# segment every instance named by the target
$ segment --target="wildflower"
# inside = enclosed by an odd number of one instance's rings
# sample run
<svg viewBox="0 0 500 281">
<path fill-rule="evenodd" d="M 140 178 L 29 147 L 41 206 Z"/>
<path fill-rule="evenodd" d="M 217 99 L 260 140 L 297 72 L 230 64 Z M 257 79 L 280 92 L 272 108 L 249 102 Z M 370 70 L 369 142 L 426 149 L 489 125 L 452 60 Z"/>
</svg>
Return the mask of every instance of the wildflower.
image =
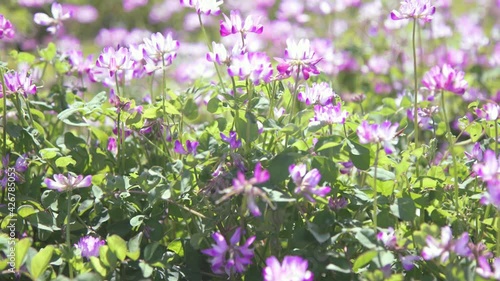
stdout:
<svg viewBox="0 0 500 281">
<path fill-rule="evenodd" d="M 184 6 L 189 7 L 195 8 L 198 14 L 202 13 L 206 15 L 219 15 L 221 11 L 219 6 L 224 2 L 221 0 L 180 0 L 180 4 Z"/>
<path fill-rule="evenodd" d="M 69 19 L 71 17 L 71 13 L 64 13 L 61 4 L 54 2 L 51 7 L 51 11 L 53 18 L 44 13 L 36 13 L 34 16 L 34 21 L 38 24 L 44 26 L 48 26 L 47 31 L 52 34 L 55 34 L 62 26 L 62 21 Z"/>
<path fill-rule="evenodd" d="M 228 66 L 231 64 L 232 58 L 232 57 L 242 55 L 245 53 L 245 48 L 242 47 L 240 43 L 235 44 L 232 49 L 230 53 L 228 51 L 222 43 L 218 43 L 212 42 L 213 51 L 208 53 L 207 53 L 206 57 L 207 61 L 211 62 L 215 62 L 220 65 L 224 64 Z"/>
<path fill-rule="evenodd" d="M 402 265 L 404 270 L 408 271 L 413 269 L 415 265 L 415 262 L 421 260 L 421 257 L 416 255 L 409 255 L 405 256 L 400 256 L 400 261 Z"/>
<path fill-rule="evenodd" d="M 333 99 L 337 96 L 328 83 L 324 82 L 320 83 L 313 83 L 311 87 L 307 86 L 305 91 L 299 92 L 297 97 L 299 101 L 303 102 L 307 105 L 310 105 L 318 103 L 324 105 L 331 104 Z"/>
<path fill-rule="evenodd" d="M 473 147 L 471 153 L 470 153 L 466 151 L 464 152 L 467 159 L 471 160 L 482 161 L 483 159 L 483 153 L 484 153 L 479 142 L 476 142 Z"/>
<path fill-rule="evenodd" d="M 476 272 L 481 276 L 484 278 L 489 279 L 500 280 L 500 257 L 493 260 L 493 266 L 489 265 L 487 257 L 481 255 L 478 259 L 478 267 L 476 268 Z"/>
<path fill-rule="evenodd" d="M 220 35 L 223 37 L 233 34 L 241 33 L 242 38 L 246 38 L 246 33 L 252 33 L 261 34 L 263 30 L 263 26 L 259 23 L 259 19 L 255 20 L 252 16 L 248 16 L 243 23 L 240 13 L 236 10 L 231 10 L 229 19 L 226 15 L 223 15 L 226 20 L 220 20 Z"/>
<path fill-rule="evenodd" d="M 450 253 L 455 253 L 461 256 L 469 256 L 471 252 L 470 248 L 468 246 L 469 239 L 469 235 L 467 232 L 463 233 L 461 237 L 454 241 L 452 238 L 452 232 L 450 226 L 446 226 L 441 229 L 441 239 L 440 241 L 431 236 L 426 237 L 426 241 L 427 245 L 423 249 L 421 254 L 424 260 L 430 260 L 440 256 L 440 261 L 443 263 L 449 259 Z"/>
<path fill-rule="evenodd" d="M 340 173 L 343 174 L 349 174 L 354 166 L 353 162 L 350 160 L 345 162 L 340 162 L 340 163 L 342 166 L 342 168 L 340 168 Z"/>
<path fill-rule="evenodd" d="M 237 228 L 230 239 L 228 244 L 224 237 L 221 233 L 216 232 L 212 236 L 216 244 L 212 244 L 212 248 L 206 249 L 201 251 L 202 253 L 212 257 L 210 262 L 212 271 L 217 274 L 221 274 L 225 273 L 230 276 L 234 275 L 236 273 L 240 273 L 244 272 L 247 266 L 250 265 L 253 257 L 253 249 L 249 248 L 256 238 L 255 236 L 248 238 L 244 244 L 239 246 L 242 232 L 241 228 Z"/>
<path fill-rule="evenodd" d="M 316 75 L 320 73 L 316 66 L 317 63 L 321 61 L 321 58 L 316 58 L 314 50 L 310 47 L 310 41 L 307 39 L 301 39 L 298 43 L 291 39 L 287 39 L 286 43 L 287 45 L 285 52 L 284 58 L 275 58 L 279 63 L 277 67 L 278 71 L 283 77 L 287 77 L 294 73 L 301 72 L 303 78 L 306 80 L 310 77 L 311 74 Z"/>
<path fill-rule="evenodd" d="M 189 154 L 196 155 L 196 148 L 197 148 L 199 144 L 197 141 L 193 141 L 187 140 L 186 143 L 186 149 L 184 149 L 184 148 L 179 140 L 176 140 L 174 146 L 174 151 L 177 153 L 185 155 L 185 154 Z"/>
<path fill-rule="evenodd" d="M 385 121 L 381 124 L 369 124 L 365 119 L 357 129 L 357 134 L 361 144 L 374 143 L 382 143 L 387 154 L 392 154 L 395 149 L 391 142 L 396 136 L 396 131 L 399 125 L 398 123 L 393 124 L 389 121 Z"/>
<path fill-rule="evenodd" d="M 81 251 L 81 256 L 90 259 L 90 257 L 98 257 L 99 255 L 99 250 L 101 246 L 105 245 L 105 240 L 102 240 L 98 238 L 90 236 L 85 236 L 81 238 L 77 244 L 74 244 L 75 247 Z"/>
<path fill-rule="evenodd" d="M 271 76 L 273 71 L 271 63 L 269 57 L 265 53 L 257 52 L 250 52 L 237 56 L 233 57 L 231 65 L 228 68 L 228 74 L 233 77 L 237 76 L 238 77 L 243 80 L 249 78 L 255 85 L 259 85 L 261 81 L 268 82 L 271 80 Z"/>
<path fill-rule="evenodd" d="M 128 12 L 133 10 L 139 7 L 147 5 L 148 1 L 149 0 L 123 0 L 123 9 Z"/>
<path fill-rule="evenodd" d="M 285 114 L 285 108 L 283 107 L 279 107 L 281 108 L 274 107 L 276 108 L 273 108 L 274 117 L 278 119 Z"/>
<path fill-rule="evenodd" d="M 328 201 L 328 205 L 331 211 L 338 211 L 346 207 L 347 207 L 348 203 L 347 199 L 343 197 L 330 197 Z"/>
<path fill-rule="evenodd" d="M 12 23 L 8 20 L 2 15 L 0 13 L 0 39 L 7 38 L 7 39 L 11 39 L 14 37 L 15 33 L 14 27 L 13 27 Z"/>
<path fill-rule="evenodd" d="M 324 106 L 318 105 L 315 106 L 314 109 L 315 116 L 311 119 L 311 123 L 315 123 L 332 124 L 344 124 L 348 115 L 348 112 L 342 109 L 341 103 L 340 102 L 335 105 L 332 104 L 328 104 Z"/>
<path fill-rule="evenodd" d="M 500 107 L 498 104 L 494 103 L 485 103 L 487 104 L 483 105 L 482 109 L 476 109 L 476 113 L 479 117 L 484 119 L 487 121 L 492 121 L 497 120 L 500 114 Z"/>
<path fill-rule="evenodd" d="M 28 94 L 32 94 L 32 95 L 36 94 L 37 90 L 31 78 L 28 74 L 26 70 L 22 70 L 18 72 L 14 71 L 6 73 L 4 75 L 7 93 L 18 93 L 22 94 L 26 99 Z M 0 98 L 4 94 L 0 93 Z"/>
<path fill-rule="evenodd" d="M 2 169 L 0 169 L 0 186 L 4 189 L 6 187 L 10 177 L 14 177 L 15 182 L 24 182 L 24 178 L 22 174 L 26 171 L 28 167 L 27 156 L 25 155 L 20 155 L 17 159 L 15 163 L 14 167 L 9 167 L 10 158 L 10 154 L 5 155 L 7 156 L 2 157 Z"/>
<path fill-rule="evenodd" d="M 495 151 L 490 150 L 486 150 L 483 155 L 482 162 L 476 163 L 473 167 L 473 171 L 485 182 L 495 181 L 499 179 L 500 171 L 500 159 L 496 157 Z"/>
<path fill-rule="evenodd" d="M 397 238 L 395 234 L 394 228 L 390 227 L 386 230 L 388 231 L 382 231 L 377 234 L 377 240 L 381 241 L 383 244 L 385 248 L 393 250 L 397 248 Z"/>
<path fill-rule="evenodd" d="M 130 58 L 130 53 L 128 49 L 124 47 L 120 47 L 117 51 L 112 47 L 104 47 L 103 51 L 96 62 L 96 66 L 102 68 L 109 70 L 109 74 L 112 78 L 118 70 L 128 70 L 132 69 L 133 63 Z"/>
<path fill-rule="evenodd" d="M 431 70 L 424 74 L 422 82 L 424 86 L 428 89 L 432 91 L 441 90 L 445 90 L 456 94 L 463 95 L 468 85 L 467 81 L 463 79 L 465 75 L 463 71 L 457 71 L 447 64 L 445 64 L 441 67 L 435 65 Z"/>
<path fill-rule="evenodd" d="M 115 137 L 109 137 L 108 142 L 107 148 L 112 154 L 116 156 L 118 152 L 118 150 L 117 141 Z"/>
<path fill-rule="evenodd" d="M 72 66 L 71 71 L 75 71 L 79 74 L 82 74 L 87 72 L 94 67 L 93 59 L 93 55 L 89 55 L 86 59 L 83 57 L 83 53 L 80 51 L 75 50 L 71 50 L 68 54 L 68 58 L 69 62 Z"/>
<path fill-rule="evenodd" d="M 238 148 L 241 147 L 242 141 L 237 139 L 237 133 L 234 131 L 230 131 L 228 136 L 222 133 L 220 133 L 220 136 L 223 141 L 229 144 L 231 149 L 233 149 L 233 150 Z"/>
<path fill-rule="evenodd" d="M 393 10 L 391 13 L 391 17 L 393 20 L 414 19 L 419 19 L 425 22 L 432 20 L 432 17 L 435 12 L 435 6 L 431 5 L 431 0 L 403 0 L 400 6 L 399 11 Z"/>
<path fill-rule="evenodd" d="M 222 192 L 226 194 L 215 203 L 218 204 L 226 200 L 232 196 L 235 195 L 243 194 L 247 207 L 252 215 L 256 217 L 262 215 L 255 201 L 256 197 L 260 197 L 266 202 L 274 209 L 275 208 L 272 203 L 266 195 L 264 191 L 255 185 L 263 183 L 269 180 L 270 176 L 268 170 L 263 170 L 261 165 L 259 161 L 255 167 L 254 175 L 251 179 L 247 180 L 242 172 L 238 170 L 237 178 L 233 179 L 233 186 L 222 191 Z"/>
<path fill-rule="evenodd" d="M 314 195 L 324 197 L 330 192 L 331 188 L 328 186 L 318 187 L 321 177 L 321 175 L 317 169 L 313 169 L 306 173 L 307 168 L 305 164 L 301 164 L 297 165 L 293 164 L 289 166 L 289 172 L 292 179 L 296 186 L 295 193 L 303 195 L 308 200 L 313 203 L 317 201 L 311 196 Z"/>
<path fill-rule="evenodd" d="M 162 65 L 164 61 L 166 66 L 170 65 L 176 56 L 176 51 L 179 47 L 179 42 L 173 39 L 171 33 L 168 33 L 166 38 L 162 33 L 158 32 L 153 34 L 152 34 L 150 38 L 144 38 L 144 45 L 143 54 L 151 59 L 156 63 L 162 62 L 159 64 Z"/>
<path fill-rule="evenodd" d="M 53 175 L 54 180 L 47 178 L 44 181 L 48 188 L 61 192 L 68 191 L 76 188 L 80 188 L 89 187 L 91 184 L 92 176 L 89 175 L 84 177 L 83 175 L 76 175 L 72 173 L 68 173 L 68 175 L 66 176 L 62 174 L 57 174 Z"/>
<path fill-rule="evenodd" d="M 285 256 L 281 265 L 279 261 L 274 255 L 266 259 L 266 266 L 263 270 L 263 275 L 264 281 L 287 281 L 291 280 L 302 281 L 312 281 L 314 276 L 311 271 L 307 270 L 308 266 L 308 261 L 299 256 Z"/>
</svg>

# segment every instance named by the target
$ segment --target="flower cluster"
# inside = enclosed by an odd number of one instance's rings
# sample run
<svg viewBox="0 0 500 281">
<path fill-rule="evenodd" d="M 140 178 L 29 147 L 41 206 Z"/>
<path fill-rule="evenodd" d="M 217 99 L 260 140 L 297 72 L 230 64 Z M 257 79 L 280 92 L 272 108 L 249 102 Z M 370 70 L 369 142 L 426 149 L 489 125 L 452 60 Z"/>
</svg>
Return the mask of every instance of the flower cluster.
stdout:
<svg viewBox="0 0 500 281">
<path fill-rule="evenodd" d="M 374 143 L 382 143 L 385 151 L 388 154 L 392 154 L 395 149 L 392 143 L 396 136 L 399 124 L 397 123 L 393 124 L 389 121 L 385 121 L 381 124 L 370 124 L 365 120 L 357 127 L 357 134 L 361 144 Z"/>
<path fill-rule="evenodd" d="M 224 16 L 225 20 L 220 20 L 220 35 L 223 37 L 228 36 L 232 34 L 236 34 L 240 33 L 243 39 L 246 38 L 246 33 L 252 33 L 261 34 L 263 31 L 263 26 L 257 22 L 260 21 L 255 19 L 251 16 L 249 16 L 243 21 L 240 14 L 239 10 L 232 10 L 230 13 L 230 17 Z"/>
<path fill-rule="evenodd" d="M 308 270 L 308 261 L 304 259 L 299 256 L 285 256 L 281 265 L 279 261 L 274 255 L 266 259 L 266 266 L 263 270 L 264 281 L 283 281 L 287 280 L 306 281 L 312 281 L 314 277 L 313 273 Z"/>
<path fill-rule="evenodd" d="M 441 241 L 431 236 L 427 236 L 426 241 L 427 245 L 423 248 L 421 254 L 424 260 L 430 260 L 439 257 L 442 264 L 448 260 L 451 253 L 466 257 L 470 255 L 471 251 L 468 245 L 469 241 L 469 234 L 466 232 L 461 235 L 457 240 L 453 240 L 451 228 L 448 226 L 444 226 L 446 227 L 441 228 Z"/>
<path fill-rule="evenodd" d="M 98 257 L 99 255 L 99 250 L 101 246 L 105 245 L 106 241 L 99 238 L 94 237 L 90 236 L 83 236 L 85 237 L 81 237 L 78 243 L 74 244 L 75 247 L 80 250 L 81 254 L 81 256 L 90 259 L 90 257 Z"/>
<path fill-rule="evenodd" d="M 253 82 L 254 85 L 258 85 L 262 82 L 270 82 L 273 70 L 269 57 L 265 53 L 257 52 L 248 52 L 241 55 L 232 58 L 231 64 L 228 68 L 228 72 L 231 77 L 238 77 L 243 80 L 248 79 Z"/>
<path fill-rule="evenodd" d="M 179 140 L 176 140 L 174 144 L 174 150 L 175 152 L 183 155 L 188 154 L 196 155 L 196 148 L 197 148 L 199 144 L 197 141 L 193 141 L 187 140 L 186 143 L 186 148 L 185 150 L 182 144 Z"/>
<path fill-rule="evenodd" d="M 481 204 L 491 204 L 500 210 L 500 157 L 497 157 L 494 151 L 490 150 L 486 150 L 482 156 L 481 160 L 478 159 L 480 162 L 474 164 L 473 170 L 479 178 L 487 184 L 487 190 L 481 200 Z"/>
<path fill-rule="evenodd" d="M 391 13 L 391 17 L 393 20 L 412 19 L 419 19 L 425 22 L 431 21 L 432 17 L 435 12 L 435 6 L 431 5 L 431 0 L 405 0 L 401 2 L 399 10 L 393 10 Z"/>
<path fill-rule="evenodd" d="M 177 54 L 176 51 L 179 47 L 180 43 L 176 40 L 174 40 L 171 33 L 168 33 L 166 37 L 161 33 L 157 32 L 157 33 L 152 34 L 150 38 L 144 38 L 144 44 L 141 44 L 138 48 L 143 50 L 143 54 L 142 58 L 146 61 L 145 67 L 147 73 L 151 73 L 158 69 L 171 65 Z"/>
<path fill-rule="evenodd" d="M 240 246 L 240 242 L 242 234 L 242 228 L 237 228 L 231 237 L 228 244 L 222 234 L 217 232 L 212 235 L 213 238 L 216 244 L 212 244 L 212 248 L 202 250 L 202 253 L 212 257 L 210 261 L 212 271 L 217 274 L 227 274 L 228 276 L 232 276 L 236 273 L 240 273 L 244 272 L 247 266 L 250 265 L 253 257 L 253 249 L 250 249 L 251 244 L 253 243 L 256 237 L 254 236 L 248 238 L 244 244 Z"/>
<path fill-rule="evenodd" d="M 305 90 L 298 93 L 297 99 L 301 102 L 305 103 L 307 105 L 312 105 L 318 103 L 324 105 L 331 104 L 336 95 L 335 93 L 328 83 L 324 82 L 319 83 L 314 83 L 310 86 L 306 85 Z"/>
<path fill-rule="evenodd" d="M 206 15 L 219 15 L 221 11 L 220 10 L 220 5 L 224 2 L 221 0 L 180 0 L 180 4 L 187 7 L 195 8 L 198 14 L 202 13 Z"/>
<path fill-rule="evenodd" d="M 2 188 L 2 190 L 6 188 L 10 177 L 14 177 L 15 182 L 23 182 L 24 180 L 22 174 L 28 169 L 28 164 L 26 155 L 20 155 L 17 159 L 13 167 L 9 169 L 10 155 L 9 153 L 2 158 L 2 169 L 0 169 L 0 185 Z"/>
<path fill-rule="evenodd" d="M 37 91 L 36 85 L 33 82 L 31 78 L 28 74 L 26 70 L 22 70 L 18 72 L 12 71 L 4 74 L 5 81 L 6 87 L 6 91 L 5 91 L 7 95 L 17 93 L 22 94 L 26 99 L 28 96 L 28 94 L 34 95 Z M 3 97 L 3 92 L 0 84 L 0 97 Z"/>
<path fill-rule="evenodd" d="M 333 124 L 344 124 L 348 116 L 348 112 L 342 109 L 342 105 L 340 102 L 335 105 L 331 104 L 331 103 L 324 106 L 320 105 L 314 106 L 314 111 L 315 115 L 311 120 L 311 124 L 317 123 L 330 125 Z"/>
<path fill-rule="evenodd" d="M 242 143 L 241 140 L 237 139 L 237 133 L 234 131 L 230 131 L 228 136 L 222 133 L 220 133 L 220 136 L 223 141 L 229 144 L 231 149 L 234 150 L 240 147 Z"/>
<path fill-rule="evenodd" d="M 15 33 L 14 27 L 13 27 L 12 23 L 8 20 L 2 15 L 0 13 L 0 39 L 7 38 L 7 39 L 11 39 L 14 37 Z"/>
<path fill-rule="evenodd" d="M 487 121 L 492 121 L 497 120 L 500 115 L 500 107 L 498 104 L 494 103 L 485 103 L 481 109 L 476 109 L 476 113 L 478 117 L 485 119 Z"/>
<path fill-rule="evenodd" d="M 52 34 L 55 34 L 62 26 L 62 22 L 70 18 L 72 13 L 68 13 L 63 12 L 62 4 L 53 1 L 51 8 L 52 17 L 44 13 L 36 13 L 34 16 L 34 22 L 40 25 L 44 26 L 48 26 L 47 31 Z"/>
<path fill-rule="evenodd" d="M 468 87 L 468 82 L 464 78 L 465 75 L 463 71 L 458 71 L 454 69 L 448 64 L 445 64 L 441 67 L 435 66 L 425 73 L 422 81 L 423 85 L 428 89 L 432 91 L 448 91 L 456 94 L 463 95 Z"/>
<path fill-rule="evenodd" d="M 307 168 L 305 164 L 299 164 L 297 165 L 293 164 L 289 166 L 289 172 L 292 179 L 296 186 L 295 193 L 304 196 L 308 200 L 313 203 L 317 202 L 312 196 L 314 195 L 324 197 L 330 192 L 331 188 L 327 186 L 317 187 L 321 179 L 321 175 L 317 169 L 313 169 L 307 172 Z"/>
<path fill-rule="evenodd" d="M 69 191 L 76 188 L 82 188 L 91 186 L 92 176 L 88 175 L 88 176 L 79 175 L 77 176 L 72 173 L 68 173 L 68 175 L 66 176 L 62 174 L 57 174 L 53 175 L 53 179 L 47 178 L 44 181 L 48 188 L 54 190 L 61 192 Z"/>
<path fill-rule="evenodd" d="M 288 77 L 294 74 L 298 75 L 302 75 L 303 79 L 308 80 L 311 75 L 316 75 L 320 73 L 316 65 L 321 61 L 321 58 L 317 58 L 314 51 L 311 46 L 309 39 L 302 39 L 297 42 L 291 39 L 287 39 L 286 42 L 287 46 L 285 50 L 284 58 L 274 58 L 279 62 L 277 69 L 282 78 Z"/>
</svg>

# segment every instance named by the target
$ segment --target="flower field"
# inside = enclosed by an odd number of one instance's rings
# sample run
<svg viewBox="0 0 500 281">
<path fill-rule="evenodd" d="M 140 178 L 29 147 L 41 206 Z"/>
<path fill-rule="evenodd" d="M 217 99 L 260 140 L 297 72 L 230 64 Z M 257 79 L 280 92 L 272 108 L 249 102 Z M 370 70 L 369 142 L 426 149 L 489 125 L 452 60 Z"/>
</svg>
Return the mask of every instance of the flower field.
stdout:
<svg viewBox="0 0 500 281">
<path fill-rule="evenodd" d="M 500 43 L 500 0 L 249 0 L 3 0 L 0 6 L 0 189 L 0 280 L 117 280 L 263 280 L 267 281 L 354 280 L 500 280 Z"/>
</svg>

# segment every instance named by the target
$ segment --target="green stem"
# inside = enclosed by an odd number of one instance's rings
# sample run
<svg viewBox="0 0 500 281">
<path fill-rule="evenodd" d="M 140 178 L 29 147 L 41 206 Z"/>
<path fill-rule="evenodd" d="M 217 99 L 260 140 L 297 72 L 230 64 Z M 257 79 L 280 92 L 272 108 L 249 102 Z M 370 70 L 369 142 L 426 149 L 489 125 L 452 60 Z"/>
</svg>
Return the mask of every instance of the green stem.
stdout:
<svg viewBox="0 0 500 281">
<path fill-rule="evenodd" d="M 232 84 L 233 88 L 234 108 L 235 108 L 234 125 L 234 129 L 236 132 L 236 127 L 239 121 L 239 106 L 237 102 L 236 93 L 236 84 L 234 78 L 235 77 L 231 77 Z"/>
<path fill-rule="evenodd" d="M 377 233 L 377 221 L 378 205 L 378 201 L 377 196 L 378 198 L 377 185 L 377 173 L 378 159 L 380 147 L 379 148 L 380 144 L 377 143 L 376 149 L 376 153 L 374 161 L 374 190 L 373 209 L 373 220 L 375 233 Z"/>
<path fill-rule="evenodd" d="M 253 90 L 250 84 L 248 78 L 246 81 L 247 93 L 248 97 L 248 101 L 246 109 L 246 114 L 250 113 L 250 106 L 251 100 L 253 96 Z M 246 130 L 247 136 L 249 139 L 250 135 L 250 121 L 248 117 L 246 117 L 246 125 L 247 123 Z M 246 142 L 247 152 L 248 153 L 250 153 L 251 143 L 252 142 L 248 141 Z"/>
<path fill-rule="evenodd" d="M 498 211 L 497 214 L 497 233 L 496 240 L 497 242 L 500 241 L 500 211 Z M 496 243 L 496 256 L 499 257 L 500 255 L 500 243 Z"/>
<path fill-rule="evenodd" d="M 67 207 L 67 215 L 66 234 L 66 242 L 68 249 L 69 252 L 71 256 L 72 251 L 71 252 L 72 247 L 71 243 L 70 230 L 71 210 L 71 199 L 72 193 L 70 188 L 68 192 Z M 71 281 L 73 278 L 73 269 L 71 263 L 71 258 L 70 256 L 70 260 L 68 260 L 69 273 Z"/>
<path fill-rule="evenodd" d="M 201 13 L 198 13 L 198 18 L 200 26 L 205 37 L 207 41 L 207 45 L 210 52 L 214 51 L 213 50 L 209 38 L 202 21 L 201 17 Z M 221 86 L 224 92 L 225 94 L 226 92 L 226 91 L 221 74 L 220 73 L 216 62 L 214 62 L 214 66 L 219 80 Z"/>
<path fill-rule="evenodd" d="M 498 120 L 495 120 L 495 155 L 498 156 Z"/>
<path fill-rule="evenodd" d="M 459 213 L 459 197 L 458 182 L 458 178 L 457 165 L 454 150 L 452 144 L 452 135 L 449 123 L 447 118 L 447 114 L 445 104 L 444 91 L 442 91 L 441 94 L 441 98 L 443 117 L 446 127 L 447 131 L 446 133 L 449 145 L 449 152 L 451 153 L 452 159 L 454 178 L 454 197 L 456 212 Z"/>
<path fill-rule="evenodd" d="M 415 149 L 419 149 L 419 137 L 418 114 L 418 92 L 417 69 L 416 47 L 415 32 L 416 34 L 417 19 L 415 18 L 413 23 L 412 42 L 413 55 L 414 77 L 414 113 L 413 111 L 414 119 L 414 125 L 415 145 Z M 416 163 L 416 173 L 417 179 L 419 176 L 419 161 L 417 156 Z"/>
<path fill-rule="evenodd" d="M 299 83 L 300 73 L 300 64 L 297 69 L 297 73 L 296 77 L 293 91 L 291 94 L 292 105 L 289 111 L 289 123 L 291 123 L 293 119 L 293 116 L 296 102 L 297 98 L 297 92 Z M 289 135 L 288 133 L 285 138 L 285 148 L 288 143 L 288 139 Z"/>
<path fill-rule="evenodd" d="M 4 72 L 3 68 L 0 68 L 0 77 L 2 85 L 3 103 L 3 120 L 2 118 L 3 126 L 3 144 L 2 151 L 4 156 L 8 155 L 7 154 L 7 145 L 6 147 L 7 141 L 7 131 L 6 133 L 7 125 L 7 118 L 6 120 L 7 107 L 6 86 L 4 78 Z"/>
</svg>

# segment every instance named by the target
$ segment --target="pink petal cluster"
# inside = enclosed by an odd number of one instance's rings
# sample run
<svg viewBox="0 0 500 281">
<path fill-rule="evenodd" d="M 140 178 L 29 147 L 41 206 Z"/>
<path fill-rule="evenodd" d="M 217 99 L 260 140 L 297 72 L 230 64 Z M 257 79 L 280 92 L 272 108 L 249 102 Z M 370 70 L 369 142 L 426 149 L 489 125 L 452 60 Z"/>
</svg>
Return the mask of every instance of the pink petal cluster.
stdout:
<svg viewBox="0 0 500 281">
<path fill-rule="evenodd" d="M 176 52 L 180 45 L 178 41 L 173 39 L 172 34 L 168 33 L 165 37 L 162 33 L 157 32 L 157 33 L 152 34 L 150 38 L 144 38 L 144 43 L 136 47 L 139 52 L 142 50 L 142 57 L 139 53 L 134 59 L 137 61 L 142 59 L 146 62 L 145 67 L 147 73 L 151 73 L 157 70 L 167 66 L 171 65 L 173 61 L 177 56 L 177 52 Z"/>
<path fill-rule="evenodd" d="M 195 8 L 198 14 L 202 13 L 206 15 L 219 15 L 221 11 L 220 9 L 220 5 L 222 5 L 223 1 L 221 0 L 180 0 L 180 4 L 187 7 Z"/>
<path fill-rule="evenodd" d="M 245 49 L 239 44 L 235 44 L 232 49 L 230 53 L 228 51 L 225 46 L 221 43 L 218 43 L 212 42 L 212 47 L 213 51 L 207 53 L 206 57 L 207 61 L 212 62 L 214 62 L 220 65 L 225 65 L 229 66 L 231 63 L 233 57 L 236 56 L 242 55 L 245 53 Z"/>
<path fill-rule="evenodd" d="M 321 197 L 325 197 L 329 193 L 331 189 L 329 186 L 325 186 L 319 187 L 318 185 L 321 179 L 321 175 L 317 169 L 313 169 L 307 172 L 307 168 L 305 164 L 299 164 L 297 165 L 293 164 L 289 166 L 289 172 L 292 179 L 296 186 L 295 193 L 302 195 L 308 200 L 313 203 L 317 201 L 311 196 L 315 195 Z"/>
<path fill-rule="evenodd" d="M 370 124 L 364 119 L 357 129 L 357 134 L 361 144 L 374 143 L 382 143 L 387 154 L 392 154 L 395 149 L 392 143 L 391 143 L 393 139 L 395 139 L 397 131 L 399 124 L 397 123 L 393 124 L 389 121 L 385 121 L 381 124 Z"/>
<path fill-rule="evenodd" d="M 431 236 L 427 236 L 426 241 L 427 245 L 422 249 L 421 255 L 424 260 L 430 260 L 439 257 L 442 264 L 448 260 L 451 253 L 454 253 L 461 256 L 468 256 L 472 253 L 468 245 L 469 241 L 469 234 L 466 232 L 461 235 L 457 240 L 453 240 L 451 228 L 449 226 L 441 227 L 441 241 Z"/>
<path fill-rule="evenodd" d="M 144 6 L 148 4 L 148 0 L 123 0 L 122 5 L 123 3 L 123 9 L 127 12 L 129 12 L 139 7 Z"/>
<path fill-rule="evenodd" d="M 419 19 L 425 22 L 431 21 L 436 9 L 431 3 L 431 0 L 405 0 L 401 2 L 399 10 L 393 10 L 391 13 L 391 17 L 393 20 L 412 19 Z"/>
<path fill-rule="evenodd" d="M 8 20 L 2 15 L 0 13 L 0 39 L 7 38 L 7 39 L 11 39 L 14 37 L 15 33 L 14 27 L 13 27 L 12 23 Z"/>
<path fill-rule="evenodd" d="M 112 47 L 105 47 L 96 62 L 96 66 L 108 70 L 110 77 L 113 77 L 118 71 L 123 70 L 128 70 L 132 68 L 133 64 L 130 53 L 129 49 L 124 47 L 120 47 L 117 51 Z"/>
<path fill-rule="evenodd" d="M 307 80 L 312 75 L 316 75 L 320 73 L 316 66 L 321 60 L 321 58 L 317 58 L 314 51 L 311 47 L 309 39 L 302 39 L 297 42 L 292 39 L 287 39 L 286 42 L 287 46 L 285 50 L 284 58 L 274 58 L 279 62 L 277 69 L 281 77 L 288 77 L 294 74 L 301 74 L 303 79 Z"/>
<path fill-rule="evenodd" d="M 311 123 L 318 123 L 326 125 L 337 124 L 344 124 L 348 115 L 348 111 L 342 110 L 342 105 L 340 102 L 335 105 L 331 104 L 324 105 L 315 105 L 314 110 L 315 116 L 311 119 Z"/>
<path fill-rule="evenodd" d="M 476 113 L 479 117 L 484 119 L 487 121 L 491 121 L 498 120 L 498 118 L 500 114 L 500 107 L 498 104 L 494 103 L 487 103 L 480 109 L 476 109 Z"/>
<path fill-rule="evenodd" d="M 435 66 L 425 73 L 422 81 L 423 85 L 428 89 L 432 91 L 440 91 L 438 90 L 448 91 L 456 94 L 463 95 L 468 87 L 468 83 L 464 78 L 465 75 L 463 71 L 458 71 L 454 69 L 448 64 L 445 64 L 441 67 Z"/>
<path fill-rule="evenodd" d="M 66 12 L 68 13 L 63 12 L 62 5 L 56 2 L 53 2 L 51 8 L 52 17 L 44 13 L 36 13 L 34 16 L 34 21 L 38 24 L 44 26 L 48 26 L 47 31 L 52 34 L 55 34 L 62 26 L 62 22 L 70 18 L 72 13 Z"/>
<path fill-rule="evenodd" d="M 80 188 L 89 187 L 91 184 L 92 176 L 87 176 L 79 175 L 77 176 L 69 172 L 67 176 L 60 174 L 56 174 L 52 177 L 55 179 L 45 178 L 44 182 L 50 190 L 51 189 L 56 190 L 60 192 L 68 191 L 76 188 Z"/>
<path fill-rule="evenodd" d="M 6 90 L 7 94 L 17 93 L 21 94 L 26 98 L 28 94 L 34 95 L 37 91 L 36 86 L 33 82 L 31 78 L 28 74 L 26 70 L 22 70 L 18 72 L 12 71 L 4 74 L 4 77 L 6 86 Z M 3 91 L 0 91 L 0 97 L 3 97 Z M 1 90 L 1 84 L 0 87 Z"/>
<path fill-rule="evenodd" d="M 262 81 L 266 82 L 270 82 L 273 70 L 269 57 L 265 53 L 257 52 L 248 52 L 241 55 L 236 56 L 232 58 L 231 64 L 228 68 L 228 74 L 232 77 L 238 77 L 243 80 L 248 78 L 252 81 L 254 85 L 259 85 Z"/>
<path fill-rule="evenodd" d="M 229 19 L 224 13 L 225 20 L 220 20 L 220 35 L 223 37 L 228 36 L 232 34 L 236 34 L 240 33 L 243 38 L 246 38 L 246 33 L 252 33 L 261 34 L 263 30 L 263 26 L 259 23 L 259 19 L 255 19 L 251 16 L 247 16 L 247 18 L 243 21 L 240 14 L 239 10 L 231 10 Z"/>
<path fill-rule="evenodd" d="M 266 266 L 263 270 L 262 274 L 265 281 L 286 281 L 290 280 L 299 281 L 312 281 L 314 277 L 313 273 L 308 270 L 308 261 L 299 256 L 285 256 L 281 265 L 279 261 L 274 255 L 266 259 Z"/>
<path fill-rule="evenodd" d="M 307 105 L 310 105 L 318 103 L 324 105 L 331 104 L 333 100 L 336 96 L 336 94 L 327 82 L 322 82 L 318 83 L 314 83 L 310 86 L 306 85 L 305 90 L 299 92 L 297 97 L 299 101 L 303 102 Z"/>
</svg>

